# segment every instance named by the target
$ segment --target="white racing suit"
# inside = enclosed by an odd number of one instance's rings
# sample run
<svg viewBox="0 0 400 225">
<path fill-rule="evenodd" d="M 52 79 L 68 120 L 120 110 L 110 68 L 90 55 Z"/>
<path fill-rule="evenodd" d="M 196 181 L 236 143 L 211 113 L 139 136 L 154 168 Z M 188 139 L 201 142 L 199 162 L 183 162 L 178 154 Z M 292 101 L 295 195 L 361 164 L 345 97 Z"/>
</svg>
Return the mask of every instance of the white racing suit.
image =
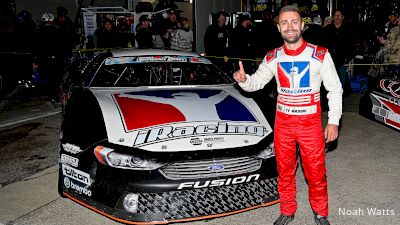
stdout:
<svg viewBox="0 0 400 225">
<path fill-rule="evenodd" d="M 296 194 L 296 183 L 295 176 L 297 164 L 296 149 L 296 142 L 300 147 L 300 155 L 304 171 L 309 187 L 309 199 L 312 209 L 321 216 L 328 216 L 328 201 L 325 159 L 325 144 L 321 118 L 320 95 L 321 80 L 328 92 L 327 96 L 329 103 L 328 124 L 338 125 L 342 112 L 342 87 L 330 54 L 325 48 L 307 43 L 303 39 L 303 44 L 296 50 L 289 50 L 285 46 L 269 51 L 256 72 L 252 76 L 246 75 L 246 81 L 238 84 L 246 91 L 255 91 L 261 89 L 275 76 L 278 89 L 277 113 L 276 113 L 274 142 L 278 171 L 278 188 L 280 196 L 280 204 L 281 214 L 293 216 L 297 209 Z"/>
</svg>

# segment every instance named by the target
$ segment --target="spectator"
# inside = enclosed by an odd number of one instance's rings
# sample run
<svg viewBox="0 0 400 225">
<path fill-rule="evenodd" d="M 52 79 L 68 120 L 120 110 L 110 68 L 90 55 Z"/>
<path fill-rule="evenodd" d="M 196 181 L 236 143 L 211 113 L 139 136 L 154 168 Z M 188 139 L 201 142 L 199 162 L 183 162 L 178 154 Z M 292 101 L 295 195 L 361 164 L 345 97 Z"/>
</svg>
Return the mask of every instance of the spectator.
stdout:
<svg viewBox="0 0 400 225">
<path fill-rule="evenodd" d="M 14 32 L 11 37 L 13 39 L 13 43 L 7 42 L 12 46 L 13 50 L 19 53 L 32 53 L 34 44 L 36 44 L 33 38 L 37 31 L 37 27 L 35 23 L 32 19 L 32 16 L 30 12 L 26 10 L 22 10 L 22 11 L 18 13 L 14 29 Z M 32 73 L 32 54 L 18 54 L 8 57 L 15 59 L 14 70 L 13 68 L 14 77 L 18 80 L 30 80 Z M 6 35 L 5 33 L 1 35 Z"/>
<path fill-rule="evenodd" d="M 117 41 L 116 45 L 117 47 L 126 48 L 129 46 L 129 42 L 132 40 L 131 37 L 132 36 L 131 32 L 131 28 L 128 20 L 123 16 L 122 16 L 117 19 L 118 23 L 116 31 L 117 33 Z"/>
<path fill-rule="evenodd" d="M 189 20 L 186 18 L 182 17 L 181 19 L 180 17 L 178 24 L 178 28 L 172 32 L 171 37 L 171 49 L 180 51 L 184 51 L 189 52 L 193 50 L 193 33 L 189 25 Z"/>
<path fill-rule="evenodd" d="M 152 33 L 150 24 L 150 20 L 146 15 L 142 15 L 139 19 L 139 23 L 140 22 L 137 26 L 136 30 L 137 30 L 136 36 L 136 40 L 138 44 L 138 48 L 145 49 L 149 48 L 153 48 L 153 44 Z"/>
<path fill-rule="evenodd" d="M 377 31 L 378 40 L 380 44 L 384 45 L 384 44 L 391 29 L 397 26 L 399 19 L 399 15 L 394 10 L 390 12 L 388 18 L 389 21 L 385 24 L 384 28 Z"/>
<path fill-rule="evenodd" d="M 348 95 L 349 88 L 345 87 L 349 85 L 346 81 L 346 68 L 344 67 L 345 63 L 352 59 L 353 40 L 353 36 L 351 30 L 348 25 L 344 23 L 344 16 L 342 10 L 336 9 L 334 12 L 334 18 L 333 23 L 324 27 L 324 34 L 327 38 L 327 46 L 331 54 L 343 88 L 345 92 L 345 95 Z"/>
<path fill-rule="evenodd" d="M 229 30 L 225 23 L 226 23 L 226 16 L 225 12 L 221 11 L 216 14 L 216 19 L 211 25 L 207 27 L 204 38 L 204 43 L 206 56 L 216 56 L 221 57 L 225 56 L 227 52 L 228 36 Z M 217 58 L 210 58 L 211 61 L 221 68 L 225 65 L 223 59 Z"/>
<path fill-rule="evenodd" d="M 20 33 L 28 33 L 35 32 L 37 29 L 37 27 L 35 23 L 32 19 L 32 16 L 30 12 L 26 10 L 23 10 L 19 12 L 17 16 L 14 31 Z"/>
<path fill-rule="evenodd" d="M 243 14 L 239 16 L 237 27 L 234 29 L 230 38 L 230 42 L 229 46 L 231 55 L 236 58 L 249 59 L 254 59 L 255 55 L 254 54 L 254 45 L 253 43 L 254 39 L 253 34 L 251 30 L 251 21 L 249 15 Z M 253 62 L 249 60 L 245 60 L 243 64 L 245 68 L 245 70 L 250 71 L 254 70 L 253 66 Z"/>
<path fill-rule="evenodd" d="M 277 29 L 277 26 L 275 26 L 272 17 L 272 13 L 268 11 L 264 11 L 262 14 L 262 22 L 258 24 L 256 24 L 254 31 L 255 40 L 257 48 L 256 50 L 257 52 L 257 56 L 260 57 L 264 57 L 266 53 L 270 50 L 275 48 L 281 46 L 283 42 L 283 40 Z"/>
<path fill-rule="evenodd" d="M 58 97 L 59 85 L 60 85 L 64 70 L 64 57 L 62 33 L 59 33 L 54 25 L 54 16 L 50 13 L 44 13 L 41 19 L 41 23 L 38 30 L 36 38 L 36 42 L 34 52 L 34 61 L 33 66 L 38 72 L 39 77 L 35 79 L 36 82 L 47 84 L 47 91 L 49 99 L 54 102 L 59 100 Z"/>
<path fill-rule="evenodd" d="M 116 32 L 113 26 L 112 20 L 108 18 L 105 18 L 103 22 L 102 27 L 96 30 L 94 34 L 95 38 L 95 44 L 96 48 L 114 48 L 116 45 L 117 40 L 116 33 Z"/>
<path fill-rule="evenodd" d="M 76 36 L 75 38 L 75 30 L 74 25 L 72 21 L 68 16 L 68 10 L 62 6 L 58 6 L 60 7 L 57 7 L 57 17 L 54 21 L 54 25 L 57 30 L 59 34 L 60 40 L 60 44 L 62 47 L 62 49 L 65 63 L 69 62 L 68 63 L 72 61 L 72 50 Z"/>
<path fill-rule="evenodd" d="M 170 40 L 171 42 L 171 35 L 174 30 L 177 29 L 177 25 L 178 11 L 174 10 L 170 10 L 169 12 L 169 16 L 167 20 L 164 25 L 163 32 L 163 36 L 162 36 L 164 44 L 164 48 L 166 49 L 170 49 L 171 45 Z"/>
<path fill-rule="evenodd" d="M 323 34 L 323 30 L 321 24 L 322 26 L 322 21 L 321 17 L 314 17 L 312 23 L 308 24 L 306 24 L 303 30 L 303 37 L 307 42 L 322 46 L 327 46 L 326 39 Z"/>
<path fill-rule="evenodd" d="M 388 69 L 389 76 L 395 76 L 399 77 L 400 75 L 400 26 L 399 22 L 395 26 L 391 28 L 386 40 L 383 46 L 377 55 L 377 58 L 381 58 L 383 59 L 383 63 L 388 64 L 389 64 Z"/>
</svg>

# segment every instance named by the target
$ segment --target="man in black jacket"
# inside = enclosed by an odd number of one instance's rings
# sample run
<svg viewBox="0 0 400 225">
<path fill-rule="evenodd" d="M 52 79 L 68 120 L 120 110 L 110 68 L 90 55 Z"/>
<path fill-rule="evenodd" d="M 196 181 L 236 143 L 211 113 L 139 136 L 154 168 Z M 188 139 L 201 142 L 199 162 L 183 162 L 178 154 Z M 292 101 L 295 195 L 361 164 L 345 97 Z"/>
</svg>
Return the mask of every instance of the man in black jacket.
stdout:
<svg viewBox="0 0 400 225">
<path fill-rule="evenodd" d="M 153 48 L 153 45 L 152 32 L 150 24 L 150 20 L 146 15 L 142 15 L 139 19 L 139 23 L 136 29 L 137 31 L 136 35 L 136 39 L 138 46 L 138 48 L 145 49 L 149 48 Z"/>
<path fill-rule="evenodd" d="M 346 69 L 343 65 L 350 60 L 352 56 L 353 42 L 353 36 L 351 30 L 348 25 L 344 23 L 344 16 L 342 10 L 336 9 L 334 12 L 334 19 L 333 23 L 324 27 L 324 33 L 327 40 L 327 46 L 334 62 L 337 71 L 341 82 L 343 87 L 345 87 L 345 79 Z"/>
<path fill-rule="evenodd" d="M 230 37 L 229 49 L 232 57 L 236 58 L 245 59 L 243 62 L 243 65 L 246 71 L 253 72 L 255 69 L 253 64 L 255 64 L 250 60 L 255 58 L 254 43 L 255 38 L 253 37 L 253 33 L 251 30 L 251 21 L 249 15 L 245 14 L 241 14 L 239 18 L 237 26 L 233 31 Z"/>
<path fill-rule="evenodd" d="M 204 38 L 204 43 L 206 56 L 211 56 L 210 60 L 222 69 L 224 66 L 224 62 L 222 58 L 214 58 L 217 57 L 221 57 L 225 56 L 227 51 L 228 31 L 228 27 L 225 25 L 226 21 L 226 13 L 221 11 L 216 14 L 216 21 L 212 25 L 208 26 Z"/>
</svg>

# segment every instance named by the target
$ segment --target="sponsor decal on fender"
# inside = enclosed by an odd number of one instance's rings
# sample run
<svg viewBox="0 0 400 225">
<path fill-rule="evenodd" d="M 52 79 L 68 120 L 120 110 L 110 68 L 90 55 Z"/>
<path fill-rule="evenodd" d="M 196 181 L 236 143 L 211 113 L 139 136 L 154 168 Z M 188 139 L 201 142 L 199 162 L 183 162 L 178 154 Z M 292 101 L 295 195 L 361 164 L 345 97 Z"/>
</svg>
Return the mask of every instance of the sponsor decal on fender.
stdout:
<svg viewBox="0 0 400 225">
<path fill-rule="evenodd" d="M 78 181 L 88 185 L 91 185 L 92 182 L 89 174 L 76 169 L 64 164 L 62 164 L 62 167 L 63 175 Z"/>
<path fill-rule="evenodd" d="M 194 126 L 185 126 L 179 127 L 167 126 L 159 127 L 152 129 L 139 131 L 136 139 L 133 145 L 145 145 L 153 143 L 160 141 L 167 141 L 172 139 L 185 138 L 192 136 L 205 135 L 228 134 L 246 135 L 264 136 L 265 130 L 263 126 L 247 125 L 230 124 L 223 122 L 221 123 L 204 125 Z M 199 144 L 201 140 L 196 140 L 192 139 L 191 142 L 193 144 Z"/>
<path fill-rule="evenodd" d="M 377 105 L 373 105 L 372 113 L 379 116 L 390 120 L 400 124 L 400 115 L 395 113 L 391 111 L 378 106 Z"/>
<path fill-rule="evenodd" d="M 380 86 L 382 90 L 389 93 L 393 96 L 399 98 L 400 98 L 400 82 L 388 79 L 384 79 L 380 80 Z"/>
<path fill-rule="evenodd" d="M 252 181 L 256 181 L 260 178 L 260 174 L 252 174 L 254 175 L 236 177 L 234 178 L 223 179 L 211 180 L 193 182 L 189 182 L 181 183 L 177 189 L 180 190 L 185 189 L 196 188 L 203 188 L 210 187 L 223 186 L 227 185 L 234 184 L 246 183 Z"/>
<path fill-rule="evenodd" d="M 64 150 L 65 151 L 70 153 L 75 154 L 82 152 L 82 151 L 79 146 L 78 146 L 68 143 L 64 144 L 62 144 L 62 146 Z"/>
<path fill-rule="evenodd" d="M 62 163 L 68 164 L 75 167 L 78 167 L 79 159 L 73 157 L 65 154 L 62 154 L 60 160 L 61 164 Z"/>
<path fill-rule="evenodd" d="M 64 180 L 64 185 L 66 188 L 70 188 L 75 190 L 79 192 L 79 194 L 84 194 L 90 197 L 92 196 L 92 194 L 91 190 L 87 189 L 87 187 L 83 187 L 77 184 L 73 183 L 74 182 L 67 177 L 65 177 Z"/>
</svg>

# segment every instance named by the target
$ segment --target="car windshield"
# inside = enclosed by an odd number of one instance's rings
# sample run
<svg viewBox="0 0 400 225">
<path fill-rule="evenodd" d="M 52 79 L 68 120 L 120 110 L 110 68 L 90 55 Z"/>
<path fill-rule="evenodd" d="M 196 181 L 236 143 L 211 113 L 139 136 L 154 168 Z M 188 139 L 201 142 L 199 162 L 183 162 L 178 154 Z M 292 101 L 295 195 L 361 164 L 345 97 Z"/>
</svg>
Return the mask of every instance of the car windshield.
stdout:
<svg viewBox="0 0 400 225">
<path fill-rule="evenodd" d="M 135 57 L 111 57 L 106 59 L 99 69 L 91 83 L 90 86 L 95 87 L 127 87 L 150 86 L 177 85 L 204 85 L 227 84 L 233 82 L 227 75 L 220 70 L 207 59 L 203 57 L 181 56 L 139 56 Z"/>
</svg>

